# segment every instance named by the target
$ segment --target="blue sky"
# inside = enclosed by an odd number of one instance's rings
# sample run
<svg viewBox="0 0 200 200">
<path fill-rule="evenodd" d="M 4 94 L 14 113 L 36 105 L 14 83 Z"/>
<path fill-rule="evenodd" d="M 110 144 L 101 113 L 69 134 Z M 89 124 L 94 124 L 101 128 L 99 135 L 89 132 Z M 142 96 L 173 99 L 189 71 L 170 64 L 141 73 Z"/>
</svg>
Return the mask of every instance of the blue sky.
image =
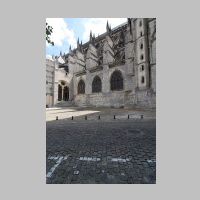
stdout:
<svg viewBox="0 0 200 200">
<path fill-rule="evenodd" d="M 113 28 L 127 21 L 127 18 L 47 18 L 46 20 L 53 28 L 53 32 L 51 38 L 54 42 L 55 46 L 50 45 L 46 43 L 46 56 L 59 55 L 61 50 L 63 54 L 64 53 L 68 53 L 70 44 L 72 47 L 72 49 L 77 47 L 76 46 L 77 40 L 78 39 L 84 43 L 88 41 L 89 39 L 90 31 L 97 36 L 105 32 L 106 31 L 106 27 L 107 19 L 111 27 L 112 28 Z"/>
</svg>

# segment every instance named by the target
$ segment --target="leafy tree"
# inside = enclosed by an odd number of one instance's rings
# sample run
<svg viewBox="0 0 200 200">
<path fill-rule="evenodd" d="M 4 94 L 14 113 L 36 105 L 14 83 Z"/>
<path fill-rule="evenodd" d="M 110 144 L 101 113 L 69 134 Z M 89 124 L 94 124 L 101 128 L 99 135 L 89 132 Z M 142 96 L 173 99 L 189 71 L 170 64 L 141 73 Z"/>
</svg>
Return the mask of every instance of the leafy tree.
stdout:
<svg viewBox="0 0 200 200">
<path fill-rule="evenodd" d="M 48 25 L 47 21 L 46 23 L 46 41 L 50 44 L 54 46 L 54 43 L 55 42 L 51 41 L 50 37 L 53 31 L 53 27 Z"/>
</svg>

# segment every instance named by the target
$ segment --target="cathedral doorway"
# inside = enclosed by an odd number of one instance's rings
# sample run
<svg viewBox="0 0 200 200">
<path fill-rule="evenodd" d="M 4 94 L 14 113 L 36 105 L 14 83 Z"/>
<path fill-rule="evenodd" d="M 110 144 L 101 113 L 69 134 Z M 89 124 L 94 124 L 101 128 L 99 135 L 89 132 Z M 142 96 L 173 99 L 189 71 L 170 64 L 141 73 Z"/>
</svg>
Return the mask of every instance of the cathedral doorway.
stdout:
<svg viewBox="0 0 200 200">
<path fill-rule="evenodd" d="M 58 88 L 58 101 L 61 101 L 62 99 L 62 87 L 59 83 Z"/>
<path fill-rule="evenodd" d="M 64 101 L 68 101 L 69 99 L 69 89 L 66 85 L 64 88 L 64 92 L 63 99 Z"/>
</svg>

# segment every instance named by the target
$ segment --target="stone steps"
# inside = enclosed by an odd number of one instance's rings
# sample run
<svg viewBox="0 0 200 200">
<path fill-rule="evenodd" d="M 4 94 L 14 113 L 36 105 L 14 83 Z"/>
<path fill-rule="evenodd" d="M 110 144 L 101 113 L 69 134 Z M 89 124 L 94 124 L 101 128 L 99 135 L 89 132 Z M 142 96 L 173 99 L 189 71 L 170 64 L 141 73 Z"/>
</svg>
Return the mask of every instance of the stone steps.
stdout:
<svg viewBox="0 0 200 200">
<path fill-rule="evenodd" d="M 79 107 L 87 107 L 89 106 L 85 103 L 82 103 L 77 106 Z"/>
<path fill-rule="evenodd" d="M 58 103 L 54 106 L 61 107 L 69 107 L 74 106 L 74 102 L 72 101 L 63 101 Z"/>
</svg>

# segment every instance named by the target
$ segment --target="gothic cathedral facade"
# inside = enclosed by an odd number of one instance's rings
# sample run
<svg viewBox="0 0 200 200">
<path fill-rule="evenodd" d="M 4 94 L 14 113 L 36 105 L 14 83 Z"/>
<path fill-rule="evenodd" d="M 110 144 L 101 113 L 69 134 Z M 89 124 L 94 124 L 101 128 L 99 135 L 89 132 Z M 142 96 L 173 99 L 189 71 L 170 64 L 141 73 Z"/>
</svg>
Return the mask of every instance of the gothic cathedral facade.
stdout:
<svg viewBox="0 0 200 200">
<path fill-rule="evenodd" d="M 52 66 L 55 66 L 54 71 L 51 75 L 53 84 L 51 93 L 49 93 L 52 98 L 50 106 L 61 104 L 81 106 L 104 107 L 119 107 L 156 108 L 156 18 L 128 18 L 126 23 L 120 25 L 112 29 L 111 28 L 107 22 L 107 24 L 105 33 L 96 37 L 90 32 L 90 39 L 87 43 L 83 44 L 77 41 L 77 48 L 72 50 L 70 46 L 68 54 L 61 55 L 52 61 Z"/>
</svg>

